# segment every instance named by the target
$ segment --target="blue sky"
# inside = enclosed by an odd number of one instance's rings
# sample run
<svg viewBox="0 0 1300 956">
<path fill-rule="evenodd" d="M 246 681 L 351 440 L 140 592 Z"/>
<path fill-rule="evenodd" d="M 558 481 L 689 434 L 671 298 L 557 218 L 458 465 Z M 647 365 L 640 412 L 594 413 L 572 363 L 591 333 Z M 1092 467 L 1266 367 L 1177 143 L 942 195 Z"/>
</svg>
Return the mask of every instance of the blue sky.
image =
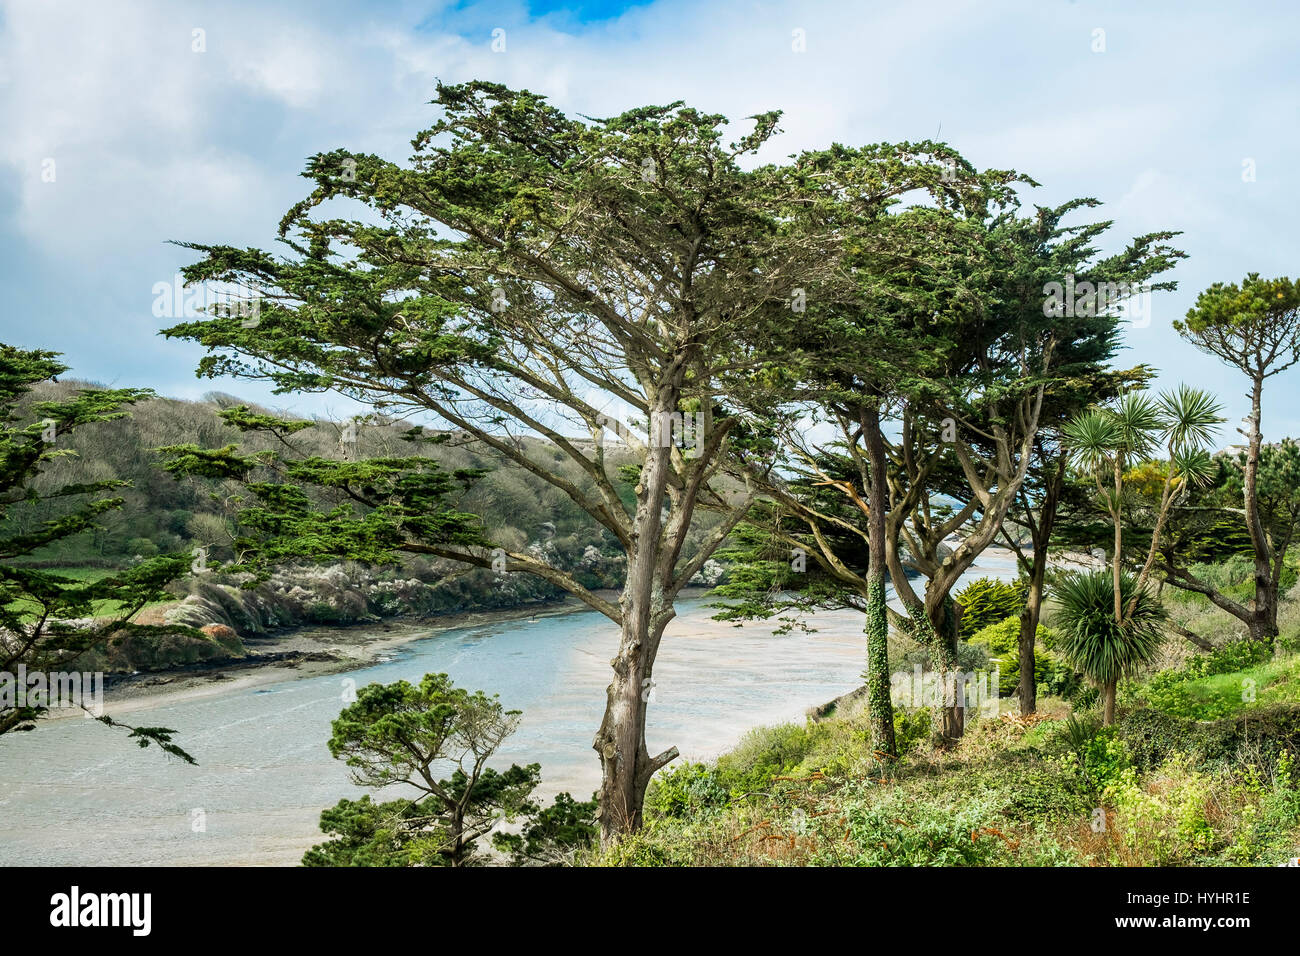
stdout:
<svg viewBox="0 0 1300 956">
<path fill-rule="evenodd" d="M 130 0 L 107 4 L 0 0 L 0 342 L 62 351 L 75 376 L 193 398 L 215 387 L 264 401 L 267 394 L 245 383 L 213 383 L 193 377 L 198 349 L 159 338 L 153 288 L 190 259 L 171 239 L 267 246 L 282 213 L 307 187 L 298 174 L 307 155 L 340 146 L 406 159 L 412 135 L 430 122 L 433 82 L 485 78 L 542 92 L 566 110 L 595 116 L 678 99 L 737 119 L 772 108 L 784 109 L 783 130 L 766 159 L 831 143 L 933 138 L 948 140 L 978 166 L 1020 169 L 1044 185 L 1024 199 L 1046 205 L 1085 195 L 1104 201 L 1096 216 L 1115 220 L 1112 245 L 1143 232 L 1176 228 L 1190 257 L 1175 270 L 1180 290 L 1155 296 L 1149 327 L 1127 329 L 1123 364 L 1146 362 L 1162 369 L 1162 386 L 1186 381 L 1218 391 L 1235 423 L 1245 411 L 1243 378 L 1181 341 L 1170 326 L 1213 281 L 1300 273 L 1296 39 L 1300 7 L 1283 3 L 964 2 L 791 4 L 742 2 L 553 3 L 229 2 L 218 5 Z M 1265 437 L 1300 436 L 1300 368 L 1272 381 L 1266 394 Z M 343 399 L 299 397 L 274 400 L 300 413 L 347 414 Z M 494 30 L 504 30 L 504 50 L 492 50 Z"/>
</svg>

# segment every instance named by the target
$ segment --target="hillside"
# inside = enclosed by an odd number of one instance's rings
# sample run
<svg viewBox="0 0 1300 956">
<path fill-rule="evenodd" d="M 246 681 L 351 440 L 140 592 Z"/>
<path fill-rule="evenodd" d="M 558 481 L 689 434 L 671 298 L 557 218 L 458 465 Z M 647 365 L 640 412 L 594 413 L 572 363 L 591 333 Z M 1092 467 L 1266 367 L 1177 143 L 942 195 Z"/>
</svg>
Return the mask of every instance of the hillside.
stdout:
<svg viewBox="0 0 1300 956">
<path fill-rule="evenodd" d="M 146 607 L 138 623 L 175 626 L 172 634 L 123 636 L 97 652 L 93 663 L 110 671 L 150 670 L 244 654 L 240 638 L 300 625 L 349 625 L 401 614 L 432 614 L 513 608 L 558 600 L 566 593 L 555 585 L 528 573 L 503 575 L 442 559 L 405 555 L 388 566 L 363 566 L 348 562 L 322 567 L 285 567 L 251 591 L 242 587 L 249 578 L 208 572 L 192 574 L 167 586 L 173 600 Z M 161 553 L 203 554 L 213 566 L 232 559 L 233 517 L 244 490 L 236 483 L 194 478 L 178 480 L 157 467 L 159 446 L 191 443 L 214 448 L 238 444 L 244 453 L 268 449 L 275 439 L 259 433 L 242 433 L 219 418 L 220 410 L 245 403 L 232 396 L 214 392 L 200 402 L 158 398 L 135 405 L 127 418 L 80 427 L 36 481 L 39 491 L 110 478 L 126 480 L 120 508 L 102 513 L 93 529 L 63 539 L 13 564 L 54 571 L 73 581 L 88 582 Z M 621 587 L 626 560 L 616 541 L 560 490 L 461 434 L 433 433 L 437 442 L 403 440 L 410 425 L 380 418 L 357 425 L 320 419 L 293 435 L 294 455 L 330 457 L 428 456 L 446 470 L 481 470 L 482 477 L 452 497 L 452 507 L 478 516 L 488 539 L 502 547 L 531 551 L 594 590 Z M 67 506 L 56 497 L 9 509 L 2 531 L 20 535 L 64 514 Z M 535 459 L 551 461 L 554 471 L 581 488 L 589 481 L 573 461 L 538 439 L 522 439 Z M 96 384 L 68 379 L 37 384 L 23 405 L 55 400 Z M 629 502 L 633 492 L 617 471 L 627 460 L 616 445 L 606 451 L 613 482 Z M 342 499 L 316 490 L 317 506 L 328 511 Z M 703 534 L 713 522 L 704 514 L 691 534 Z M 116 608 L 100 601 L 93 613 L 109 614 Z"/>
<path fill-rule="evenodd" d="M 114 477 L 129 481 L 121 510 L 104 515 L 98 529 L 64 541 L 34 559 L 48 565 L 121 567 L 141 556 L 206 547 L 216 560 L 229 558 L 231 500 L 239 488 L 190 479 L 179 481 L 157 467 L 159 446 L 189 443 L 215 448 L 237 443 L 246 453 L 269 449 L 275 441 L 268 436 L 241 432 L 217 417 L 220 410 L 245 403 L 230 394 L 210 393 L 202 402 L 160 398 L 135 405 L 126 419 L 86 426 L 69 439 L 72 454 L 53 461 L 40 477 L 39 488 L 52 488 L 66 483 Z M 597 586 L 618 586 L 622 575 L 614 565 L 605 566 L 595 555 L 617 555 L 607 536 L 562 492 L 462 435 L 447 434 L 444 444 L 412 443 L 401 438 L 410 426 L 387 418 L 349 428 L 349 423 L 316 419 L 311 427 L 292 436 L 298 454 L 337 458 L 388 455 L 419 455 L 433 458 L 444 470 L 485 469 L 488 473 L 452 501 L 457 508 L 480 516 L 490 537 L 504 547 L 518 547 L 545 540 L 576 566 L 586 554 Z M 19 532 L 59 514 L 55 502 L 10 514 L 6 531 Z M 66 380 L 34 387 L 25 404 L 56 399 L 96 384 Z M 553 452 L 554 471 L 582 487 L 586 479 L 569 458 Z M 610 449 L 613 471 L 623 462 L 614 447 Z M 620 490 L 630 500 L 630 487 Z M 274 413 L 254 405 L 254 411 Z"/>
<path fill-rule="evenodd" d="M 932 747 L 927 710 L 899 707 L 894 716 L 902 753 L 896 762 L 882 761 L 869 749 L 869 717 L 861 695 L 853 695 L 822 719 L 754 730 L 736 749 L 710 764 L 683 764 L 661 774 L 650 787 L 646 830 L 592 862 L 615 865 L 1092 866 L 1279 866 L 1300 855 L 1300 603 L 1291 597 L 1283 607 L 1284 633 L 1275 656 L 1251 642 L 1228 642 L 1211 654 L 1187 653 L 1181 644 L 1169 644 L 1161 661 L 1121 686 L 1119 718 L 1111 728 L 1099 724 L 1095 690 L 1084 687 L 1069 699 L 1043 695 L 1037 713 L 1023 719 L 1006 697 L 997 716 L 968 711 L 968 731 L 958 746 L 949 750 Z M 1194 609 L 1203 624 L 1227 628 L 1227 616 L 1201 605 Z M 1172 611 L 1187 615 L 1188 598 L 1179 597 Z"/>
</svg>

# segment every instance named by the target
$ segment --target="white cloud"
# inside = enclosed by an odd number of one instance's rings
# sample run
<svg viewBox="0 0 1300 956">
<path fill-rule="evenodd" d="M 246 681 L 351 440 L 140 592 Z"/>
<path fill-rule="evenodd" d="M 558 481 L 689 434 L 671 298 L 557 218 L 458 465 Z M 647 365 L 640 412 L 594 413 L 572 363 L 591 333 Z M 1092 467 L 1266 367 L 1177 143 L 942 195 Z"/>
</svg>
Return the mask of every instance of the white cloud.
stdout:
<svg viewBox="0 0 1300 956">
<path fill-rule="evenodd" d="M 183 347 L 157 340 L 145 292 L 189 258 L 167 238 L 268 245 L 280 215 L 307 187 L 297 174 L 308 154 L 342 145 L 406 159 L 411 136 L 430 122 L 434 82 L 485 78 L 542 92 L 567 111 L 603 116 L 637 105 L 676 100 L 733 117 L 782 108 L 784 134 L 764 152 L 765 160 L 828 144 L 940 137 L 980 165 L 1020 169 L 1045 184 L 1025 199 L 1047 205 L 1090 194 L 1107 203 L 1097 215 L 1116 219 L 1115 241 L 1158 228 L 1183 229 L 1192 259 L 1178 267 L 1182 289 L 1157 304 L 1158 313 L 1181 314 L 1204 285 L 1256 268 L 1283 271 L 1297 260 L 1288 161 L 1300 143 L 1291 116 L 1298 83 L 1285 64 L 1296 15 L 1285 8 L 1244 20 L 1173 4 L 1146 4 L 1140 11 L 957 0 L 927 5 L 655 2 L 586 28 L 562 14 L 529 21 L 522 3 L 455 5 L 234 2 L 218 6 L 147 0 L 102 4 L 0 0 L 0 163 L 9 207 L 0 242 L 18 244 L 33 272 L 22 278 L 119 311 L 107 319 L 118 335 L 110 344 L 81 342 L 83 308 L 52 309 L 43 330 L 6 318 L 5 339 L 62 349 L 89 375 L 190 389 L 193 381 L 157 357 Z M 1223 372 L 1156 324 L 1131 337 L 1131 358 L 1220 381 Z M 1241 155 L 1258 157 L 1260 180 L 1246 188 L 1239 176 Z M 1091 30 L 1107 30 L 1107 53 L 1090 52 Z M 491 52 L 491 29 L 507 29 L 506 53 Z M 40 182 L 41 160 L 57 160 L 57 182 Z M 205 30 L 206 53 L 192 52 L 193 29 Z M 806 53 L 791 49 L 794 29 L 805 30 Z"/>
</svg>

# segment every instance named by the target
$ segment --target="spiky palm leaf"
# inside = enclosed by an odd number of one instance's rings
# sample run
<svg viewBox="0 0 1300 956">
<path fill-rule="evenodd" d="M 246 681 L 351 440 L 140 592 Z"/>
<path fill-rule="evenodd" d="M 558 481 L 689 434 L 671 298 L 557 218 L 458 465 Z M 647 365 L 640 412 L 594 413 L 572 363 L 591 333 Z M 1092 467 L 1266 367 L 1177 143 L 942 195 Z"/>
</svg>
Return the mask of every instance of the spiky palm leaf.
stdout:
<svg viewBox="0 0 1300 956">
<path fill-rule="evenodd" d="M 1177 451 L 1171 460 L 1171 464 L 1178 478 L 1193 486 L 1204 487 L 1212 480 L 1217 472 L 1217 468 L 1213 458 L 1204 448 L 1194 448 Z"/>
<path fill-rule="evenodd" d="M 1175 452 L 1192 452 L 1210 444 L 1219 424 L 1225 420 L 1220 414 L 1221 405 L 1209 392 L 1182 384 L 1175 390 L 1162 393 L 1159 400 L 1160 414 L 1164 421 L 1164 432 Z"/>
<path fill-rule="evenodd" d="M 1153 453 L 1155 436 L 1161 431 L 1164 424 L 1160 404 L 1148 394 L 1138 391 L 1129 391 L 1119 397 L 1111 414 L 1119 433 L 1119 440 L 1116 447 L 1130 461 L 1141 460 Z"/>
<path fill-rule="evenodd" d="M 1141 665 L 1153 659 L 1163 639 L 1164 608 L 1147 588 L 1138 591 L 1134 575 L 1122 574 L 1120 591 L 1125 608 L 1136 593 L 1138 598 L 1133 610 L 1121 623 L 1115 620 L 1113 579 L 1108 571 L 1091 571 L 1065 575 L 1052 592 L 1058 606 L 1053 615 L 1053 624 L 1059 631 L 1058 646 L 1069 663 L 1099 685 L 1130 675 Z"/>
<path fill-rule="evenodd" d="M 1118 424 L 1112 414 L 1102 409 L 1092 409 L 1081 414 L 1065 425 L 1063 430 L 1072 461 L 1076 466 L 1089 471 L 1099 471 L 1106 467 L 1114 450 L 1122 437 Z"/>
</svg>

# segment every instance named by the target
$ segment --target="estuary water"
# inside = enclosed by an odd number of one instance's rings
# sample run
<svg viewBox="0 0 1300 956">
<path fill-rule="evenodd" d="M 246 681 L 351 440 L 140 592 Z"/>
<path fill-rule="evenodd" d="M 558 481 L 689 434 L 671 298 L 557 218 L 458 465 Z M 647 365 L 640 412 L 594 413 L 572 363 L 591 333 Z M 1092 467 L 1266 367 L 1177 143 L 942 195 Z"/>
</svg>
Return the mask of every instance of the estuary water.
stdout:
<svg viewBox="0 0 1300 956">
<path fill-rule="evenodd" d="M 81 718 L 49 720 L 32 733 L 7 735 L 0 743 L 0 865 L 292 865 L 323 836 L 317 828 L 321 809 L 364 792 L 350 782 L 345 765 L 331 758 L 325 744 L 349 686 L 418 679 L 427 672 L 447 672 L 459 686 L 498 694 L 506 707 L 523 711 L 521 724 L 491 764 L 541 763 L 543 797 L 565 790 L 585 800 L 599 785 L 599 765 L 591 744 L 602 714 L 618 632 L 605 617 L 587 611 L 433 631 L 392 651 L 390 659 L 344 673 L 296 679 L 134 707 L 123 719 L 135 726 L 170 726 L 198 767 L 131 744 L 124 733 Z M 732 625 L 714 621 L 704 599 L 681 600 L 661 646 L 648 717 L 648 745 L 652 754 L 676 745 L 684 758 L 705 759 L 731 748 L 752 727 L 802 719 L 806 710 L 859 686 L 865 663 L 861 613 L 842 611 L 816 613 L 814 633 L 773 634 L 771 624 Z M 1007 563 L 987 560 L 971 574 L 1007 575 Z M 400 787 L 389 787 L 376 800 L 416 795 Z"/>
</svg>

